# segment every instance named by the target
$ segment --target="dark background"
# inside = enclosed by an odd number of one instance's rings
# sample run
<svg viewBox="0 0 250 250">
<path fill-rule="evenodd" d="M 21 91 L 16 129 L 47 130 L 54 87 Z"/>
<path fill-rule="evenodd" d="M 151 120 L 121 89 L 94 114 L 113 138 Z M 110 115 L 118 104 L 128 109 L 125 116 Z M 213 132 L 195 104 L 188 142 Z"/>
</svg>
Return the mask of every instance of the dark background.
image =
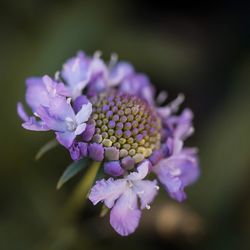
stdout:
<svg viewBox="0 0 250 250">
<path fill-rule="evenodd" d="M 0 65 L 1 87 L 0 110 L 1 151 L 0 184 L 0 249 L 47 249 L 69 250 L 74 249 L 196 249 L 250 249 L 250 71 L 250 23 L 249 6 L 238 1 L 224 1 L 200 5 L 189 2 L 179 6 L 171 1 L 165 6 L 156 0 L 149 3 L 136 1 L 55 1 L 7 0 L 0 2 Z M 104 57 L 107 61 L 111 52 L 118 52 L 120 59 L 131 61 L 138 71 L 147 73 L 159 91 L 163 89 L 168 91 L 170 98 L 174 98 L 180 91 L 186 94 L 185 104 L 194 110 L 196 133 L 187 143 L 199 146 L 202 173 L 198 182 L 188 189 L 188 200 L 182 204 L 171 201 L 163 191 L 157 198 L 150 211 L 145 211 L 139 229 L 132 236 L 123 238 L 115 234 L 108 223 L 108 218 L 98 219 L 99 207 L 93 208 L 89 202 L 79 215 L 75 225 L 69 225 L 60 231 L 57 238 L 48 235 L 57 215 L 79 178 L 74 178 L 59 192 L 55 188 L 58 179 L 66 166 L 70 163 L 70 158 L 66 150 L 58 148 L 50 152 L 36 163 L 33 158 L 39 148 L 51 138 L 53 134 L 33 133 L 22 129 L 16 113 L 16 102 L 24 99 L 25 88 L 24 81 L 27 76 L 48 74 L 53 75 L 66 59 L 74 54 L 79 48 L 91 54 L 96 50 L 102 50 Z"/>
</svg>

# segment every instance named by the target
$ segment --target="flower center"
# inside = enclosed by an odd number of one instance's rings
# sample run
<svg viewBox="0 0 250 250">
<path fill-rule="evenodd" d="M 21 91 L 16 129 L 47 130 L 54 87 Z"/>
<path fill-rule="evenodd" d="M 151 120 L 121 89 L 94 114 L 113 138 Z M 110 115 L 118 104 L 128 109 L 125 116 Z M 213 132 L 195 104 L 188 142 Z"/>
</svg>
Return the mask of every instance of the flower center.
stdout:
<svg viewBox="0 0 250 250">
<path fill-rule="evenodd" d="M 115 92 L 111 93 L 103 93 L 93 99 L 93 111 L 92 118 L 95 122 L 96 127 L 94 136 L 91 141 L 102 144 L 105 147 L 116 147 L 119 151 L 119 159 L 129 156 L 133 157 L 136 163 L 140 162 L 151 155 L 153 150 L 160 148 L 160 141 L 161 121 L 153 107 L 143 100 L 135 96 Z"/>
</svg>

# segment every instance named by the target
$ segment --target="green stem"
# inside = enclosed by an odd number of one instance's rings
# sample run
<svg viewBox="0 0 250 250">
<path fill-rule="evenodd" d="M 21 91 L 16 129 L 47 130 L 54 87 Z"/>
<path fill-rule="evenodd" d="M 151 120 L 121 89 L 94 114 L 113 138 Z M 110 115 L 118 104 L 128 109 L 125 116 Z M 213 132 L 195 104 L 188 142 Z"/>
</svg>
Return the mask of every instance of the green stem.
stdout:
<svg viewBox="0 0 250 250">
<path fill-rule="evenodd" d="M 88 195 L 89 191 L 92 186 L 95 179 L 101 163 L 99 162 L 93 162 L 93 164 L 89 167 L 88 171 L 84 174 L 84 176 L 78 184 L 71 195 L 71 196 L 67 203 L 66 203 L 64 208 L 62 212 L 63 212 L 63 217 L 68 219 L 69 221 L 73 219 L 84 205 Z"/>
</svg>

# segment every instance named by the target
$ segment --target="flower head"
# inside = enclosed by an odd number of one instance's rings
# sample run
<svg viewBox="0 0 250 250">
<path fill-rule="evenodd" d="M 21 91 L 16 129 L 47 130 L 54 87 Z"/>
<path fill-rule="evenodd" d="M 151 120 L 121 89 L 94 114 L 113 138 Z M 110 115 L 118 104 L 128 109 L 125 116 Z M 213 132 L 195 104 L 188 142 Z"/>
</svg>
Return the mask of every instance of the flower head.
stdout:
<svg viewBox="0 0 250 250">
<path fill-rule="evenodd" d="M 58 142 L 68 149 L 72 159 L 76 161 L 86 157 L 94 161 L 102 162 L 103 171 L 109 178 L 98 180 L 90 191 L 89 198 L 94 205 L 102 201 L 110 210 L 110 222 L 115 231 L 122 235 L 127 235 L 133 233 L 139 224 L 142 209 L 149 208 L 159 188 L 156 180 L 147 180 L 149 173 L 153 173 L 172 198 L 182 202 L 187 196 L 184 189 L 199 177 L 199 166 L 196 148 L 184 147 L 184 141 L 195 131 L 192 124 L 193 112 L 187 108 L 178 114 L 179 108 L 185 98 L 181 93 L 177 98 L 165 106 L 158 105 L 166 101 L 167 94 L 162 92 L 155 98 L 155 89 L 146 75 L 136 72 L 133 66 L 126 62 L 117 62 L 113 56 L 109 66 L 102 60 L 99 53 L 95 53 L 92 58 L 80 51 L 76 56 L 69 59 L 63 66 L 61 71 L 57 72 L 55 78 L 45 77 L 35 77 L 27 79 L 26 101 L 33 114 L 30 116 L 26 113 L 22 104 L 18 103 L 17 111 L 23 122 L 22 126 L 26 129 L 40 131 L 54 130 Z"/>
</svg>

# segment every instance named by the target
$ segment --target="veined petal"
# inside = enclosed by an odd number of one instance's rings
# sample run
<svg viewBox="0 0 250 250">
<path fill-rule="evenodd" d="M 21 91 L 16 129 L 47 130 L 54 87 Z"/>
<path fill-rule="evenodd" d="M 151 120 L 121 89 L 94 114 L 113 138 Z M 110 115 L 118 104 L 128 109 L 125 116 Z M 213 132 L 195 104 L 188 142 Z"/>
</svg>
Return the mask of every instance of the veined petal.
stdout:
<svg viewBox="0 0 250 250">
<path fill-rule="evenodd" d="M 89 118 L 92 112 L 92 105 L 89 101 L 87 104 L 83 104 L 81 109 L 80 110 L 76 115 L 76 120 L 77 124 L 80 124 L 87 121 Z"/>
<path fill-rule="evenodd" d="M 115 201 L 125 192 L 127 188 L 127 184 L 125 179 L 121 179 L 115 180 L 112 178 L 107 179 L 109 180 L 105 180 L 103 179 L 101 180 L 96 182 L 94 186 L 93 186 L 89 195 L 89 198 L 94 205 L 95 205 L 101 201 L 104 201 L 105 205 L 110 208 L 112 208 L 114 204 Z"/>
<path fill-rule="evenodd" d="M 141 209 L 148 208 L 150 208 L 149 205 L 152 202 L 156 195 L 158 191 L 159 187 L 157 186 L 157 182 L 156 180 L 152 181 L 147 180 L 144 180 L 140 181 L 135 181 L 133 186 L 132 188 L 135 193 L 139 196 L 141 203 Z"/>
<path fill-rule="evenodd" d="M 37 113 L 41 119 L 46 125 L 46 126 L 52 130 L 57 131 L 63 132 L 67 131 L 66 123 L 62 120 L 58 119 L 58 117 L 55 117 L 51 115 L 47 107 L 43 107 L 41 106 L 37 109 Z"/>
<path fill-rule="evenodd" d="M 141 215 L 141 211 L 138 209 L 137 202 L 137 197 L 135 193 L 130 189 L 127 189 L 117 201 L 111 211 L 110 216 L 110 223 L 116 232 L 123 236 L 126 236 L 134 232 L 138 226 Z"/>
<path fill-rule="evenodd" d="M 71 105 L 65 97 L 56 97 L 51 99 L 49 105 L 48 110 L 49 114 L 59 120 L 65 120 L 66 118 L 70 118 L 74 120 L 75 114 L 75 113 Z"/>
</svg>

